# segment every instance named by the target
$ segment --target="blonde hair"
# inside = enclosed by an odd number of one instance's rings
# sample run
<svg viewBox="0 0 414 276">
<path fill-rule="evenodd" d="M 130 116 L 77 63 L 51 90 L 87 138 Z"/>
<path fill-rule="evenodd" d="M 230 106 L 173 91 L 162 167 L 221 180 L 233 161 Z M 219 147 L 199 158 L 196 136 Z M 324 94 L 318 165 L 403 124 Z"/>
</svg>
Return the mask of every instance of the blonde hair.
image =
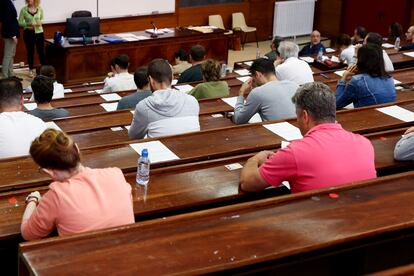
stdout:
<svg viewBox="0 0 414 276">
<path fill-rule="evenodd" d="M 46 169 L 69 170 L 76 168 L 80 161 L 80 157 L 78 149 L 75 143 L 69 135 L 61 131 L 49 128 L 45 130 L 42 134 L 33 141 L 30 148 L 30 154 L 35 162 L 41 167 Z"/>
<path fill-rule="evenodd" d="M 40 0 L 34 0 L 33 3 L 34 1 L 34 5 L 36 8 L 40 6 Z M 29 0 L 25 0 L 26 4 L 28 4 Z"/>
</svg>

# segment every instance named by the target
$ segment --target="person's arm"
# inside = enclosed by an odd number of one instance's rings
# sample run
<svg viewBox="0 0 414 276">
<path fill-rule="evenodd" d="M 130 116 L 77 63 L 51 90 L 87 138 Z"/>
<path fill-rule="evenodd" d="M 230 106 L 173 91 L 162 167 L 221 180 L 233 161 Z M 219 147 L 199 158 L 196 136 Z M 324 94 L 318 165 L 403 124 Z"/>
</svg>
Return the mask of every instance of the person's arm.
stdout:
<svg viewBox="0 0 414 276">
<path fill-rule="evenodd" d="M 59 207 L 57 203 L 57 195 L 53 190 L 49 190 L 43 197 L 39 202 L 37 206 L 35 200 L 29 199 L 22 219 L 21 230 L 22 235 L 25 240 L 31 240 L 41 238 L 46 236 L 54 230 L 58 213 Z M 33 193 L 29 195 L 35 196 L 35 194 Z"/>
<path fill-rule="evenodd" d="M 414 127 L 411 127 L 405 132 L 404 137 L 399 140 L 396 145 L 394 151 L 394 158 L 397 160 L 403 161 L 414 160 Z"/>
<path fill-rule="evenodd" d="M 148 119 L 146 107 L 145 108 L 141 101 L 136 107 L 131 125 L 129 130 L 128 131 L 128 135 L 130 139 L 140 139 L 144 138 L 148 131 Z"/>
<path fill-rule="evenodd" d="M 19 26 L 24 28 L 28 28 L 27 23 L 25 19 L 25 13 L 26 7 L 23 7 L 20 11 L 18 22 L 19 22 Z"/>
<path fill-rule="evenodd" d="M 257 192 L 265 189 L 270 186 L 259 174 L 259 167 L 274 153 L 270 151 L 263 151 L 248 159 L 248 160 L 245 164 L 241 172 L 240 179 L 240 190 L 247 192 Z"/>
<path fill-rule="evenodd" d="M 344 107 L 348 105 L 354 101 L 355 99 L 355 94 L 357 89 L 354 85 L 353 83 L 353 79 L 350 80 L 348 84 L 346 84 L 346 80 L 356 71 L 356 66 L 350 66 L 344 73 L 341 79 L 341 80 L 338 81 L 335 94 L 336 94 L 336 108 L 339 109 Z"/>
<path fill-rule="evenodd" d="M 394 67 L 393 64 L 388 55 L 385 51 L 383 51 L 383 55 L 385 71 L 388 72 L 392 72 L 394 71 Z"/>
<path fill-rule="evenodd" d="M 243 84 L 239 92 L 239 96 L 238 96 L 234 111 L 234 115 L 232 119 L 235 124 L 245 124 L 259 111 L 261 104 L 255 93 L 250 93 L 251 89 L 252 89 L 251 84 L 247 83 Z M 244 98 L 247 93 L 249 93 L 246 100 L 244 102 Z"/>
</svg>

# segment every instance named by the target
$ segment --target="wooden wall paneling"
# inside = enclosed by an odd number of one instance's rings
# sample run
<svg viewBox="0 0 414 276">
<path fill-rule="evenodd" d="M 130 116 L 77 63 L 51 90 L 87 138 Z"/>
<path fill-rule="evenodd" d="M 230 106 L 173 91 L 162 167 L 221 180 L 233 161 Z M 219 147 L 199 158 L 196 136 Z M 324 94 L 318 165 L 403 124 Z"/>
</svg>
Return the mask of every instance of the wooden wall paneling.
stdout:
<svg viewBox="0 0 414 276">
<path fill-rule="evenodd" d="M 314 28 L 319 30 L 323 36 L 335 36 L 340 33 L 342 28 L 341 23 L 342 12 L 343 4 L 343 0 L 319 0 L 316 2 L 315 13 Z"/>
<path fill-rule="evenodd" d="M 273 33 L 273 22 L 274 12 L 275 0 L 250 0 L 250 15 L 247 21 L 248 25 L 255 26 L 257 29 L 257 33 L 259 41 L 272 39 Z M 255 39 L 252 33 L 249 37 L 249 41 L 253 41 Z"/>
</svg>

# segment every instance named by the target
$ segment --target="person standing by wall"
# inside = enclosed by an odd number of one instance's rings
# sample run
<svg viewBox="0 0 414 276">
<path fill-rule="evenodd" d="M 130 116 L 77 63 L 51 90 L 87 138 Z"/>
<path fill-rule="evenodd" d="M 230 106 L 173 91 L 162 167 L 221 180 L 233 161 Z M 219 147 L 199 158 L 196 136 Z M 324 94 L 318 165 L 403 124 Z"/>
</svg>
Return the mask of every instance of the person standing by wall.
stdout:
<svg viewBox="0 0 414 276">
<path fill-rule="evenodd" d="M 40 64 L 44 64 L 44 36 L 43 29 L 42 25 L 44 16 L 42 8 L 40 6 L 40 0 L 26 0 L 26 5 L 21 9 L 19 17 L 19 25 L 24 28 L 23 38 L 24 40 L 27 52 L 27 57 L 30 71 L 29 74 L 30 77 L 34 77 L 35 73 L 34 64 L 34 54 L 35 46 L 37 51 L 39 59 Z"/>
<path fill-rule="evenodd" d="M 2 32 L 1 32 L 4 42 L 4 51 L 2 63 L 2 74 L 4 78 L 6 78 L 14 76 L 13 69 L 13 61 L 15 54 L 19 36 L 19 27 L 17 19 L 17 12 L 11 0 L 0 0 L 0 21 L 2 24 Z"/>
</svg>

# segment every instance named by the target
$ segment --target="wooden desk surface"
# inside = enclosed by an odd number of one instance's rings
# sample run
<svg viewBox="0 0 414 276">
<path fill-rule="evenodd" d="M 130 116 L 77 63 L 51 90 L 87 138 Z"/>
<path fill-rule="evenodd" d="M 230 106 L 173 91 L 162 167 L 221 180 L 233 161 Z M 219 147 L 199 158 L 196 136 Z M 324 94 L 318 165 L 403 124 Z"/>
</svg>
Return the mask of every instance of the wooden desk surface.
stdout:
<svg viewBox="0 0 414 276">
<path fill-rule="evenodd" d="M 298 256 L 305 253 L 324 254 L 317 250 L 332 248 L 334 246 L 353 246 L 367 243 L 371 237 L 403 230 L 413 229 L 414 225 L 412 206 L 414 191 L 412 187 L 414 176 L 412 172 L 357 184 L 305 193 L 300 195 L 275 198 L 223 207 L 210 210 L 150 221 L 98 232 L 88 233 L 65 238 L 54 238 L 20 245 L 20 255 L 30 272 L 36 275 L 75 274 L 89 275 L 99 273 L 146 274 L 203 274 L 240 268 L 265 262 L 274 262 L 290 256 Z M 328 196 L 332 191 L 339 196 L 336 200 Z"/>
<path fill-rule="evenodd" d="M 126 174 L 126 178 L 133 188 L 134 212 L 138 222 L 149 216 L 160 217 L 168 215 L 172 212 L 179 213 L 189 212 L 195 209 L 206 209 L 217 204 L 233 204 L 237 202 L 275 195 L 276 190 L 267 190 L 259 194 L 245 194 L 239 192 L 238 187 L 240 170 L 229 171 L 224 165 L 235 163 L 243 164 L 253 153 L 224 158 L 208 161 L 204 161 L 165 168 L 158 168 L 152 169 L 146 204 L 142 200 L 142 195 L 137 190 L 135 184 L 135 173 Z M 8 239 L 20 235 L 20 223 L 24 208 L 25 195 L 38 189 L 42 194 L 48 190 L 46 186 L 0 193 L 0 214 L 4 214 L 0 218 L 0 239 Z M 394 131 L 366 135 L 374 145 L 376 167 L 379 174 L 394 169 L 407 170 L 413 167 L 414 162 L 405 162 L 395 161 L 392 154 L 395 144 L 405 129 Z M 7 201 L 11 198 L 16 198 L 19 206 L 15 207 L 13 203 Z M 47 184 L 50 180 L 46 182 L 40 182 L 38 186 Z"/>
<path fill-rule="evenodd" d="M 151 139 L 122 142 L 118 144 L 112 143 L 105 146 L 98 143 L 97 147 L 82 150 L 83 162 L 89 167 L 102 167 L 115 166 L 120 168 L 125 172 L 133 172 L 136 168 L 136 162 L 138 155 L 128 144 L 132 142 L 145 142 L 158 139 L 181 159 L 172 161 L 153 164 L 153 167 L 162 167 L 223 157 L 250 153 L 262 150 L 279 148 L 283 138 L 266 129 L 263 125 L 277 122 L 286 121 L 296 125 L 296 119 L 290 119 L 230 127 L 226 128 L 209 130 L 155 139 Z M 344 128 L 350 131 L 365 134 L 411 126 L 413 124 L 401 121 L 378 111 L 372 106 L 358 109 L 339 112 L 337 118 Z M 4 159 L 0 164 L 0 171 L 5 172 L 0 185 L 0 190 L 5 190 L 30 186 L 34 183 L 44 182 L 48 179 L 38 172 L 37 168 L 29 157 L 22 157 L 18 158 Z M 414 101 L 398 104 L 404 108 L 414 112 Z"/>
</svg>

